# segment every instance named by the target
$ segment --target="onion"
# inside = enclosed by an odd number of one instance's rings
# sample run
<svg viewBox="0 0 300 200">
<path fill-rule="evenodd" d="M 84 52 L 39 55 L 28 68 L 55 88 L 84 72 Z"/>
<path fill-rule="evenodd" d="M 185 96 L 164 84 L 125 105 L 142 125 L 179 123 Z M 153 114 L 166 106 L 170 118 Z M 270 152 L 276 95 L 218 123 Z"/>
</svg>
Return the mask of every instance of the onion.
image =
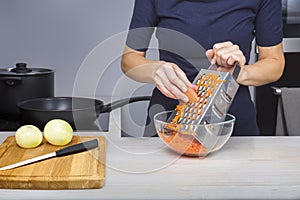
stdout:
<svg viewBox="0 0 300 200">
<path fill-rule="evenodd" d="M 41 132 L 36 126 L 30 125 L 24 125 L 17 130 L 15 136 L 16 142 L 20 147 L 27 148 L 34 148 L 38 146 L 42 143 L 43 136 Z"/>
<path fill-rule="evenodd" d="M 61 119 L 55 119 L 51 120 L 45 125 L 44 130 L 44 136 L 47 141 L 48 142 L 53 145 L 62 146 L 68 144 L 72 140 L 73 134 L 73 130 L 70 124 L 67 122 Z"/>
</svg>

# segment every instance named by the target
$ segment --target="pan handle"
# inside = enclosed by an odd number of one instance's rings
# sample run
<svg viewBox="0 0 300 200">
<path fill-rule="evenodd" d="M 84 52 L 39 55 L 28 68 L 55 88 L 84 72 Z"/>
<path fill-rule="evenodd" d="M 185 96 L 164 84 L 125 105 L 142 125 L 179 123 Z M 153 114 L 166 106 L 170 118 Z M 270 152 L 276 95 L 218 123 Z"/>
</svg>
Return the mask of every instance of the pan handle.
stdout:
<svg viewBox="0 0 300 200">
<path fill-rule="evenodd" d="M 139 97 L 134 97 L 118 100 L 103 106 L 100 110 L 99 113 L 102 113 L 109 112 L 117 108 L 121 107 L 130 103 L 141 101 L 147 101 L 151 99 L 151 96 L 141 96 Z"/>
</svg>

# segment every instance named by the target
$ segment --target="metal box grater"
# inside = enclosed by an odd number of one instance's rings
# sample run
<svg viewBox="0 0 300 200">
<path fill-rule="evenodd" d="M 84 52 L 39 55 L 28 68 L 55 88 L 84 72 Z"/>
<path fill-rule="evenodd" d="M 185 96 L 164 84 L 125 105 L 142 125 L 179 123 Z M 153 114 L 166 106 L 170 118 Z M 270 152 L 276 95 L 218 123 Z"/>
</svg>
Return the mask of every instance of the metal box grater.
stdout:
<svg viewBox="0 0 300 200">
<path fill-rule="evenodd" d="M 208 149 L 214 146 L 215 143 L 212 144 L 212 141 L 216 141 L 215 139 L 219 134 L 220 130 L 212 127 L 211 130 L 208 130 L 210 138 L 206 135 L 197 132 L 197 126 L 193 126 L 191 125 L 207 124 L 216 123 L 224 121 L 228 110 L 240 85 L 236 81 L 240 68 L 236 63 L 232 76 L 229 72 L 223 72 L 212 69 L 218 68 L 214 65 L 210 66 L 209 69 L 201 69 L 192 84 L 198 85 L 202 78 L 209 74 L 213 74 L 218 77 L 219 83 L 213 88 L 211 88 L 210 79 L 208 79 L 202 83 L 201 83 L 196 92 L 198 94 L 198 98 L 197 102 L 193 103 L 187 103 L 181 111 L 175 110 L 173 112 L 169 118 L 167 122 L 175 123 L 171 121 L 176 117 L 176 124 L 181 124 L 180 128 L 178 132 L 191 134 L 203 145 Z M 212 92 L 207 92 L 210 90 Z"/>
</svg>

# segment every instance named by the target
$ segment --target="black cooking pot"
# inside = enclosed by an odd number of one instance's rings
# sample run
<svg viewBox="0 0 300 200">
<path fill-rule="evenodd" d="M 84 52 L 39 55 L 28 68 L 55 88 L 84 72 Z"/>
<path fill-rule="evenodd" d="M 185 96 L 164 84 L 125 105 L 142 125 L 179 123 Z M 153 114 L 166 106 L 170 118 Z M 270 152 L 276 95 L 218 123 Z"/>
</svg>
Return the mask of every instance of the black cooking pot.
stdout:
<svg viewBox="0 0 300 200">
<path fill-rule="evenodd" d="M 17 106 L 17 103 L 29 99 L 37 98 L 42 97 L 54 97 L 54 72 L 52 69 L 36 68 L 27 68 L 27 65 L 24 63 L 17 63 L 15 68 L 4 69 L 0 69 L 0 92 L 1 96 L 0 113 L 0 119 L 3 119 L 11 121 L 16 121 L 20 120 L 20 112 Z"/>
<path fill-rule="evenodd" d="M 82 127 L 87 127 L 87 125 L 92 125 L 98 117 L 100 113 L 106 113 L 130 103 L 141 101 L 150 100 L 151 96 L 142 96 L 138 97 L 135 97 L 123 99 L 104 105 L 103 101 L 95 99 L 76 97 L 63 97 L 41 98 L 26 100 L 17 104 L 21 112 L 22 121 L 26 124 L 30 124 L 35 125 L 42 130 L 47 122 L 53 119 L 61 119 L 65 120 L 70 123 L 73 128 L 78 130 Z"/>
</svg>

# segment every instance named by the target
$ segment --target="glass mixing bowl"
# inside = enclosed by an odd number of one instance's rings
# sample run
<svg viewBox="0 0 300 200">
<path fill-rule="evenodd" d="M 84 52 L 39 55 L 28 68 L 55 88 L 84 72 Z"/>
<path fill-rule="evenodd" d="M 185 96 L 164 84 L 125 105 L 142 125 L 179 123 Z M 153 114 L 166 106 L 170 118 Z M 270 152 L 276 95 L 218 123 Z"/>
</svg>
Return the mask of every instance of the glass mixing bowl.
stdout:
<svg viewBox="0 0 300 200">
<path fill-rule="evenodd" d="M 230 114 L 226 114 L 224 121 L 216 121 L 215 117 L 208 116 L 208 123 L 206 124 L 194 125 L 196 124 L 176 124 L 168 123 L 168 120 L 173 111 L 166 111 L 158 113 L 154 116 L 154 119 L 156 130 L 159 136 L 169 148 L 178 153 L 182 155 L 189 156 L 205 156 L 212 152 L 216 151 L 223 147 L 230 137 L 232 133 L 235 121 L 235 117 Z"/>
</svg>

